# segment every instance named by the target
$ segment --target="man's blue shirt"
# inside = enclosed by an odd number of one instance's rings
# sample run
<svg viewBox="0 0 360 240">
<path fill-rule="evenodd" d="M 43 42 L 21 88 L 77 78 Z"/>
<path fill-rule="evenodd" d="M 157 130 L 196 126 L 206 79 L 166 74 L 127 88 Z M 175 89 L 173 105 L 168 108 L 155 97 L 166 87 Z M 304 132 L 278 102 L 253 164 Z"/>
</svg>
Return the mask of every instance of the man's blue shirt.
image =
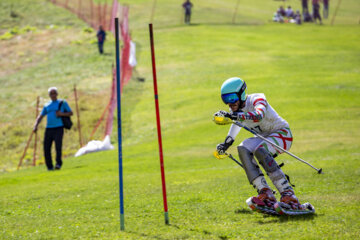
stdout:
<svg viewBox="0 0 360 240">
<path fill-rule="evenodd" d="M 61 100 L 57 99 L 59 100 L 54 101 L 50 101 L 47 103 L 45 105 L 41 113 L 42 117 L 43 116 L 47 115 L 47 123 L 46 128 L 52 128 L 63 127 L 63 123 L 61 117 L 57 117 L 56 115 L 56 111 L 58 111 L 60 102 Z M 71 109 L 68 104 L 64 99 L 63 101 L 62 99 L 63 103 L 60 110 L 62 112 L 71 112 Z"/>
</svg>

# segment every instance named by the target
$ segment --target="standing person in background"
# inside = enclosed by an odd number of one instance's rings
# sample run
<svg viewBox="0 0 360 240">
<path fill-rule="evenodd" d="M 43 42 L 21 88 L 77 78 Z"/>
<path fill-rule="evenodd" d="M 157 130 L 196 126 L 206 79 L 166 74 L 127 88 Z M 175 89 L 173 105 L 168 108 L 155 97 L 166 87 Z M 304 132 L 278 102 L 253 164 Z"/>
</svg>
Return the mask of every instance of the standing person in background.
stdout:
<svg viewBox="0 0 360 240">
<path fill-rule="evenodd" d="M 322 20 L 320 14 L 320 0 L 312 0 L 313 10 L 313 18 L 315 22 L 316 23 L 317 23 L 316 19 L 319 19 L 320 23 L 321 24 L 322 24 Z"/>
<path fill-rule="evenodd" d="M 99 52 L 101 54 L 103 54 L 103 48 L 104 42 L 106 38 L 106 32 L 104 31 L 102 26 L 99 26 L 99 29 L 97 33 L 98 42 Z"/>
<path fill-rule="evenodd" d="M 311 14 L 307 11 L 309 10 L 305 10 L 305 12 L 303 14 L 303 18 L 304 22 L 313 22 L 313 20 Z"/>
<path fill-rule="evenodd" d="M 61 117 L 68 117 L 73 115 L 72 111 L 66 101 L 57 99 L 58 92 L 56 87 L 52 87 L 48 89 L 48 93 L 51 100 L 45 105 L 41 113 L 37 118 L 34 126 L 33 131 L 36 132 L 39 124 L 44 116 L 47 115 L 47 122 L 44 139 L 44 153 L 46 165 L 49 171 L 54 170 L 51 153 L 52 142 L 55 141 L 56 155 L 56 164 L 55 169 L 60 171 L 62 164 L 62 143 L 64 131 L 64 126 Z"/>
<path fill-rule="evenodd" d="M 184 8 L 185 12 L 185 22 L 186 24 L 190 24 L 191 13 L 191 9 L 193 6 L 193 4 L 189 1 L 191 0 L 185 0 L 187 1 L 183 3 L 182 7 Z"/>
<path fill-rule="evenodd" d="M 323 6 L 324 4 L 323 9 L 323 15 L 324 19 L 327 19 L 328 18 L 329 8 L 329 0 L 323 0 Z"/>
<path fill-rule="evenodd" d="M 302 14 L 304 15 L 307 10 L 308 12 L 308 0 L 301 0 L 302 4 Z"/>
</svg>

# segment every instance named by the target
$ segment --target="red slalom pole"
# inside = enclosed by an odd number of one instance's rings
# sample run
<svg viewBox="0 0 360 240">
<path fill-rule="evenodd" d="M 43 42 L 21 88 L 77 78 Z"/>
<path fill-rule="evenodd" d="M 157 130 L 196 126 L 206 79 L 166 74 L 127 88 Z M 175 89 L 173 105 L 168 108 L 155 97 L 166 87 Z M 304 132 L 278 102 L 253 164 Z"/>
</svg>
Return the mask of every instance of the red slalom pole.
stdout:
<svg viewBox="0 0 360 240">
<path fill-rule="evenodd" d="M 149 25 L 150 41 L 152 60 L 153 81 L 154 85 L 155 106 L 156 110 L 157 126 L 158 139 L 159 147 L 160 165 L 162 182 L 162 186 L 163 198 L 164 208 L 165 224 L 169 224 L 168 208 L 167 203 L 166 185 L 165 176 L 162 145 L 161 129 L 160 120 L 160 115 L 158 99 L 157 82 L 156 72 L 155 57 L 154 47 L 153 34 L 153 30 L 151 22 Z"/>
</svg>

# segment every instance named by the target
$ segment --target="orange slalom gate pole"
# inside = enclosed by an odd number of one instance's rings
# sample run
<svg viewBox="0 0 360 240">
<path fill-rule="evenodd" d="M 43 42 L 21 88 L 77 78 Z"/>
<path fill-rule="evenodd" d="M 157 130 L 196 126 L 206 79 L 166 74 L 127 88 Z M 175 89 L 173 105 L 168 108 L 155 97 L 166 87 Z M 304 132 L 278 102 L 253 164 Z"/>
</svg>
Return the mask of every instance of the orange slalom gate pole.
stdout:
<svg viewBox="0 0 360 240">
<path fill-rule="evenodd" d="M 77 94 L 76 83 L 74 86 L 74 93 L 76 108 L 77 119 L 77 123 L 79 135 L 79 142 L 81 148 L 83 145 L 82 137 L 81 133 L 81 129 L 80 116 L 78 105 L 78 99 Z"/>
<path fill-rule="evenodd" d="M 26 152 L 32 139 L 32 137 L 34 133 L 34 131 L 32 131 L 28 140 L 22 156 L 19 161 L 17 168 L 18 171 L 19 169 L 22 164 L 24 158 L 26 154 Z"/>
<path fill-rule="evenodd" d="M 37 144 L 37 132 L 35 132 L 35 140 L 34 145 L 33 160 L 33 166 L 36 166 L 36 160 Z M 36 115 L 35 117 L 36 119 L 39 113 L 39 96 L 37 97 L 36 110 Z"/>
<path fill-rule="evenodd" d="M 101 25 L 102 25 L 105 31 L 107 30 L 106 27 L 106 17 L 107 7 L 107 3 L 105 2 L 104 6 L 103 4 L 103 9 L 102 9 L 103 11 L 102 16 L 103 16 Z"/>
<path fill-rule="evenodd" d="M 331 25 L 334 25 L 335 19 L 336 16 L 339 8 L 340 8 L 341 0 L 339 0 L 336 8 L 331 21 Z"/>
<path fill-rule="evenodd" d="M 89 0 L 90 2 L 91 13 L 89 14 L 91 14 L 91 18 L 90 23 L 91 21 L 91 27 L 96 28 L 95 24 L 94 24 L 93 9 L 94 8 L 93 5 L 93 1 L 91 0 Z"/>
<path fill-rule="evenodd" d="M 153 3 L 151 14 L 150 19 L 150 23 L 152 23 L 154 18 L 155 11 L 156 5 L 156 0 L 154 0 Z"/>
<path fill-rule="evenodd" d="M 240 1 L 241 0 L 238 0 L 236 4 L 236 5 L 233 16 L 232 23 L 235 24 L 236 20 L 237 13 Z"/>
</svg>

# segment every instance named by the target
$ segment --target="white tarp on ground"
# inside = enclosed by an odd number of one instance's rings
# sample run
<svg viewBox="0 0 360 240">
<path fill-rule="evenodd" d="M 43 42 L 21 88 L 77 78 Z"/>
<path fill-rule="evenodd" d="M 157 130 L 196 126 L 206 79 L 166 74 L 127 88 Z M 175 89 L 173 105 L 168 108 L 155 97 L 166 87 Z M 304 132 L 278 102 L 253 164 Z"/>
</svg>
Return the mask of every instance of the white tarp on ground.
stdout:
<svg viewBox="0 0 360 240">
<path fill-rule="evenodd" d="M 110 150 L 114 149 L 114 148 L 110 141 L 110 137 L 108 134 L 104 139 L 103 141 L 95 140 L 90 141 L 87 145 L 79 149 L 75 155 L 75 157 L 77 157 L 88 153 L 101 151 Z"/>
</svg>

